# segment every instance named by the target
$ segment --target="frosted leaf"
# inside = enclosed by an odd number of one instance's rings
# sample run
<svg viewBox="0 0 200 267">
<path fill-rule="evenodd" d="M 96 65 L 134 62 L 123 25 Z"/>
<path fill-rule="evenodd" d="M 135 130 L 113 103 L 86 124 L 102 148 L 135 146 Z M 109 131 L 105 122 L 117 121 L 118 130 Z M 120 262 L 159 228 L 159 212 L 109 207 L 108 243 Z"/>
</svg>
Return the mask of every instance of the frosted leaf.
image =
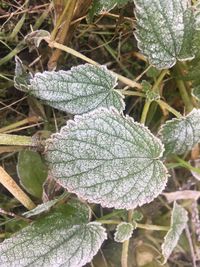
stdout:
<svg viewBox="0 0 200 267">
<path fill-rule="evenodd" d="M 16 56 L 15 59 L 15 71 L 14 82 L 14 86 L 19 90 L 26 92 L 28 87 L 30 83 L 30 80 L 32 77 L 31 73 L 28 72 L 26 67 L 23 64 L 19 57 Z"/>
<path fill-rule="evenodd" d="M 161 128 L 160 132 L 159 132 L 162 141 L 165 146 L 165 149 L 166 155 L 171 154 L 176 154 L 180 155 L 192 149 L 194 145 L 200 142 L 200 110 L 194 109 L 187 116 L 183 117 L 177 119 L 177 118 L 167 121 Z"/>
<path fill-rule="evenodd" d="M 73 213 L 67 215 L 66 217 L 66 211 L 61 214 L 54 214 L 54 216 L 49 216 L 42 219 L 23 229 L 15 235 L 1 243 L 0 248 L 0 267 L 23 267 L 27 266 L 32 267 L 51 267 L 49 266 L 58 267 L 64 266 L 67 267 L 80 267 L 91 261 L 93 257 L 98 251 L 106 237 L 105 229 L 98 223 L 80 224 L 81 222 L 80 217 L 79 220 L 79 225 L 72 225 L 73 217 L 77 215 Z"/>
<path fill-rule="evenodd" d="M 187 211 L 175 202 L 174 203 L 173 209 L 172 213 L 170 230 L 167 233 L 164 239 L 164 242 L 161 247 L 162 249 L 162 254 L 164 258 L 164 260 L 163 264 L 165 264 L 170 255 L 177 244 L 179 239 L 182 232 L 186 226 L 188 219 Z"/>
<path fill-rule="evenodd" d="M 197 86 L 193 88 L 192 90 L 192 94 L 199 102 L 200 100 L 200 86 Z"/>
<path fill-rule="evenodd" d="M 189 5 L 189 1 L 187 0 L 134 0 L 136 7 L 137 26 L 135 35 L 138 41 L 138 47 L 145 55 L 149 57 L 150 63 L 160 69 L 169 68 L 175 64 L 177 60 L 188 60 L 194 58 L 193 43 L 193 38 L 195 30 L 195 17 L 194 13 Z"/>
<path fill-rule="evenodd" d="M 31 210 L 24 213 L 22 214 L 28 218 L 34 216 L 35 216 L 47 211 L 56 204 L 59 200 L 60 199 L 57 199 L 53 200 L 43 203 L 39 205 L 35 208 Z"/>
<path fill-rule="evenodd" d="M 61 129 L 61 133 L 53 135 L 52 139 L 47 142 L 46 153 L 46 157 L 50 166 L 51 174 L 61 185 L 82 198 L 94 203 L 99 203 L 105 207 L 110 207 L 131 209 L 142 205 L 151 201 L 161 193 L 165 186 L 167 181 L 167 172 L 165 167 L 159 159 L 162 155 L 163 151 L 163 146 L 157 138 L 151 134 L 147 127 L 134 121 L 131 117 L 121 115 L 114 109 L 105 109 L 101 108 L 97 110 L 81 116 L 75 116 L 74 121 L 68 121 L 67 125 Z"/>
<path fill-rule="evenodd" d="M 117 226 L 116 231 L 114 235 L 114 240 L 117 242 L 123 242 L 131 238 L 134 228 L 132 224 L 130 223 L 123 222 L 121 223 Z"/>
<path fill-rule="evenodd" d="M 115 7 L 116 6 L 123 6 L 125 5 L 130 1 L 132 0 L 94 0 L 92 6 L 92 14 L 98 14 L 104 11 L 105 12 L 109 11 Z M 133 3 L 133 0 L 132 1 Z"/>
<path fill-rule="evenodd" d="M 100 107 L 108 107 L 113 106 L 121 112 L 124 108 L 123 96 L 119 92 L 114 89 L 117 79 L 106 67 L 102 66 L 99 67 L 86 64 L 74 67 L 69 71 L 48 72 L 38 73 L 35 76 L 31 81 L 31 85 L 29 88 L 31 94 L 43 100 L 51 106 L 60 110 L 74 114 L 82 114 L 97 108 Z"/>
</svg>

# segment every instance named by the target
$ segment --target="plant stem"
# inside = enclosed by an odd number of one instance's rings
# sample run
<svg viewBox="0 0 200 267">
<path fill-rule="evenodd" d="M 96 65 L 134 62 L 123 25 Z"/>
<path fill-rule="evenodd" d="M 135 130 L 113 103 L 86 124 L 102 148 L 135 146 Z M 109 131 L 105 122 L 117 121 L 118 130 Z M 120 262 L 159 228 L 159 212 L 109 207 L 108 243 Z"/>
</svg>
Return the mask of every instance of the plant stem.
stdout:
<svg viewBox="0 0 200 267">
<path fill-rule="evenodd" d="M 187 113 L 191 111 L 193 108 L 193 104 L 191 99 L 187 91 L 187 89 L 183 80 L 179 78 L 181 75 L 182 77 L 182 72 L 183 72 L 181 68 L 181 65 L 177 63 L 175 67 L 174 66 L 175 73 L 178 77 L 176 79 L 176 82 L 182 99 L 185 105 L 186 111 Z"/>
<path fill-rule="evenodd" d="M 157 79 L 154 84 L 152 88 L 152 91 L 155 92 L 159 93 L 159 86 L 165 76 L 168 72 L 168 70 L 162 70 L 160 73 L 159 77 Z M 148 100 L 146 100 L 142 113 L 141 117 L 141 121 L 140 122 L 144 124 L 145 124 L 147 117 L 152 101 Z"/>
<path fill-rule="evenodd" d="M 36 207 L 36 206 L 32 201 L 22 190 L 11 177 L 1 166 L 0 169 L 0 182 L 13 196 L 29 210 L 30 210 Z"/>
<path fill-rule="evenodd" d="M 112 224 L 117 225 L 121 223 L 121 221 L 115 220 L 105 220 L 97 219 L 96 221 L 101 223 L 102 224 L 106 224 L 107 225 Z"/>
<path fill-rule="evenodd" d="M 162 81 L 167 73 L 169 72 L 168 69 L 165 69 L 161 71 L 158 78 L 157 79 L 154 84 L 152 88 L 152 91 L 155 92 L 159 93 L 159 86 Z"/>
<path fill-rule="evenodd" d="M 199 174 L 200 174 L 200 168 L 196 168 L 194 167 L 190 164 L 184 160 L 175 155 L 173 157 L 179 164 L 180 162 L 181 167 L 183 167 L 191 171 L 193 171 Z"/>
<path fill-rule="evenodd" d="M 125 241 L 124 240 L 122 247 L 121 263 L 121 266 L 124 267 L 128 267 L 128 255 L 129 247 L 130 239 L 129 239 Z M 128 211 L 128 222 L 130 222 L 131 224 L 133 215 L 133 210 L 134 209 Z"/>
<path fill-rule="evenodd" d="M 0 128 L 0 133 L 4 133 L 8 131 L 12 130 L 24 125 L 31 123 L 36 123 L 42 120 L 41 118 L 36 116 L 31 116 L 33 117 L 29 117 L 22 120 L 9 125 L 4 127 Z"/>
<path fill-rule="evenodd" d="M 159 105 L 173 114 L 178 118 L 181 118 L 182 117 L 181 113 L 180 113 L 173 108 L 165 102 L 161 100 L 156 100 L 156 101 Z"/>
<path fill-rule="evenodd" d="M 50 41 L 50 39 L 49 38 L 45 38 L 45 41 L 48 43 L 49 47 L 53 48 L 57 48 L 81 59 L 91 64 L 97 66 L 101 66 L 97 62 L 87 57 L 73 49 L 68 47 L 68 46 L 63 45 L 54 41 Z M 141 84 L 138 83 L 123 76 L 116 73 L 112 71 L 111 71 L 120 81 L 129 86 L 135 88 L 142 89 L 142 88 Z"/>
<path fill-rule="evenodd" d="M 0 136 L 0 145 L 4 145 L 21 146 L 26 146 L 37 147 L 38 145 L 36 141 L 34 141 L 34 138 L 26 136 L 13 135 L 9 134 L 5 134 L 1 133 Z"/>
<path fill-rule="evenodd" d="M 121 94 L 129 96 L 134 96 L 145 97 L 144 93 L 140 92 L 125 90 L 121 89 L 123 90 L 118 89 L 117 92 L 118 90 Z"/>
<path fill-rule="evenodd" d="M 153 101 L 146 100 L 145 104 L 144 105 L 142 113 L 140 122 L 144 124 L 145 124 L 147 117 L 147 116 L 150 106 L 152 102 Z"/>
<path fill-rule="evenodd" d="M 154 231 L 168 231 L 169 229 L 169 227 L 167 226 L 151 225 L 147 224 L 142 224 L 136 223 L 136 227 L 142 229 L 144 229 Z"/>
</svg>

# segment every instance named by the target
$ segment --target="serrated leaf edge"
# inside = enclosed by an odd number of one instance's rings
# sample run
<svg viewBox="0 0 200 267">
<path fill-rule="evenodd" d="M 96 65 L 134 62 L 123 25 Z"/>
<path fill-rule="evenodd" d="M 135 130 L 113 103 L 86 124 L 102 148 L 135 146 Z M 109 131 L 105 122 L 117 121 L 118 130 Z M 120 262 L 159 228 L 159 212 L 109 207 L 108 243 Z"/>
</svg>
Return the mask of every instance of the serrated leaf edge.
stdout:
<svg viewBox="0 0 200 267">
<path fill-rule="evenodd" d="M 134 226 L 130 223 L 125 222 L 121 222 L 121 223 L 117 225 L 116 230 L 114 234 L 114 240 L 117 242 L 123 243 L 125 241 L 131 238 L 132 234 L 133 234 Z M 116 239 L 117 233 L 119 229 L 119 227 L 123 225 L 128 225 L 126 224 L 130 225 L 132 230 L 130 231 L 132 232 L 130 232 L 128 237 L 123 239 L 120 241 Z"/>
<path fill-rule="evenodd" d="M 177 60 L 181 61 L 185 61 L 194 59 L 195 57 L 195 55 L 191 57 L 183 58 L 179 58 L 179 57 L 177 54 L 174 58 L 173 62 L 170 64 L 169 64 L 165 67 L 160 68 L 156 66 L 152 63 L 152 59 L 150 55 L 149 56 L 145 54 L 144 54 L 147 58 L 150 64 L 151 65 L 157 68 L 158 69 L 167 69 L 171 68 L 176 64 Z M 139 50 L 141 51 L 143 50 L 141 46 L 142 42 L 139 37 L 138 34 L 137 24 L 136 23 L 136 28 L 135 28 L 136 30 L 134 31 L 134 35 L 136 39 L 138 46 Z M 140 10 L 141 8 L 141 7 L 137 1 L 138 0 L 134 0 L 135 5 L 135 9 L 134 14 L 136 18 L 137 19 L 138 19 L 137 10 Z M 188 9 L 190 8 L 189 4 L 189 0 L 188 3 Z"/>
<path fill-rule="evenodd" d="M 152 159 L 156 160 L 160 160 L 162 164 L 165 171 L 163 178 L 163 184 L 160 190 L 161 191 L 156 194 L 155 194 L 153 198 L 149 200 L 144 203 L 141 203 L 130 206 L 127 205 L 121 208 L 129 209 L 133 209 L 139 206 L 139 207 L 145 204 L 152 202 L 155 198 L 159 196 L 161 192 L 165 189 L 169 175 L 168 170 L 161 160 L 160 158 L 162 157 L 165 149 L 164 146 L 159 138 L 153 135 L 151 132 L 145 125 L 138 122 L 134 121 L 134 119 L 128 115 L 121 114 L 120 112 L 113 107 L 109 109 L 103 108 L 99 108 L 92 111 L 88 113 L 86 113 L 82 115 L 76 115 L 73 120 L 68 120 L 66 125 L 62 127 L 59 133 L 52 134 L 51 138 L 47 140 L 46 139 L 46 144 L 44 153 L 46 154 L 48 150 L 48 146 L 52 143 L 57 136 L 61 136 L 64 131 L 66 134 L 66 128 L 68 131 L 84 119 L 90 118 L 92 116 L 97 114 L 101 114 L 105 112 L 107 113 L 110 112 L 117 115 L 121 116 L 126 119 L 130 122 L 135 124 L 146 130 L 153 138 L 155 138 L 160 146 L 161 150 L 160 154 L 156 157 Z M 76 192 L 76 190 L 73 190 L 64 186 L 63 185 L 60 181 L 56 180 L 56 181 L 60 186 L 65 188 L 70 192 L 76 194 L 78 198 L 88 202 L 89 203 L 94 203 L 93 201 L 88 199 L 80 193 Z M 106 204 L 102 203 L 102 200 L 96 200 L 95 203 L 107 208 L 113 208 L 113 205 Z"/>
<path fill-rule="evenodd" d="M 167 261 L 169 259 L 165 257 L 163 253 L 163 249 L 165 242 L 166 238 L 167 238 L 169 233 L 172 233 L 170 232 L 174 230 L 172 229 L 173 223 L 173 218 L 175 210 L 176 205 L 177 206 L 180 206 L 186 213 L 187 214 L 188 214 L 186 210 L 176 203 L 176 200 L 173 205 L 172 215 L 171 218 L 170 229 L 167 233 L 164 238 L 164 241 L 161 246 L 162 254 L 164 258 L 163 262 L 162 263 L 163 266 Z M 185 225 L 182 231 L 183 231 L 186 226 L 187 222 L 185 222 Z M 174 249 L 176 247 L 175 245 Z M 182 235 L 182 232 L 181 233 Z"/>
<path fill-rule="evenodd" d="M 184 120 L 188 120 L 186 119 L 192 115 L 194 114 L 192 113 L 198 113 L 199 117 L 200 115 L 200 109 L 198 109 L 194 108 L 192 111 L 185 116 L 183 116 L 180 118 L 174 118 L 170 120 L 168 120 L 161 126 L 159 131 L 158 132 L 158 137 L 161 137 L 162 139 L 162 132 L 164 127 L 168 124 L 174 122 L 180 122 Z"/>
<path fill-rule="evenodd" d="M 69 70 L 49 71 L 45 71 L 41 73 L 40 72 L 35 74 L 30 80 L 30 84 L 28 87 L 28 91 L 31 95 L 32 90 L 31 87 L 32 82 L 35 82 L 35 78 L 40 77 L 46 77 L 46 75 L 50 73 L 52 76 L 55 72 L 56 74 L 59 73 L 64 74 L 70 76 L 73 72 L 74 71 L 81 69 L 84 66 L 96 67 L 97 68 L 103 69 L 103 71 L 108 72 L 111 77 L 112 75 L 113 81 L 113 87 L 108 90 L 108 92 L 107 97 L 108 97 L 110 93 L 117 93 L 120 97 L 119 99 L 121 104 L 121 108 L 120 113 L 121 111 L 122 113 L 125 108 L 125 104 L 124 100 L 125 96 L 118 90 L 114 88 L 118 85 L 117 79 L 118 80 L 117 76 L 111 71 L 106 67 L 108 66 L 102 65 L 97 66 L 87 63 L 85 64 L 81 64 L 77 66 L 73 67 Z M 87 113 L 95 109 L 91 108 Z M 44 103 L 45 102 L 50 100 L 47 100 L 43 99 Z M 98 108 L 99 108 L 99 106 L 95 107 Z M 56 109 L 60 110 L 57 108 L 56 108 Z"/>
</svg>

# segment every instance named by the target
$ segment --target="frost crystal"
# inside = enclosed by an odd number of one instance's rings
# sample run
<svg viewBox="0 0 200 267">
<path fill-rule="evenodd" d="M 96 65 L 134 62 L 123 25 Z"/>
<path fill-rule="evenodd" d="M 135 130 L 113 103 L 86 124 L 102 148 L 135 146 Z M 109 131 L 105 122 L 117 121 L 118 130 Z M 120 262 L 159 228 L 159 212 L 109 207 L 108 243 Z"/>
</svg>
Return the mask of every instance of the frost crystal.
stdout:
<svg viewBox="0 0 200 267">
<path fill-rule="evenodd" d="M 166 155 L 171 154 L 178 154 L 180 155 L 192 149 L 194 145 L 200 142 L 200 110 L 194 109 L 187 116 L 177 119 L 173 119 L 166 122 L 162 127 L 159 133 L 160 136 L 162 141 L 165 146 L 165 151 Z"/>
<path fill-rule="evenodd" d="M 31 84 L 29 88 L 30 93 L 44 101 L 51 106 L 60 110 L 74 114 L 82 114 L 97 108 L 100 107 L 108 107 L 113 106 L 121 112 L 124 108 L 123 96 L 119 92 L 114 89 L 117 79 L 105 66 L 94 66 L 87 64 L 74 67 L 69 71 L 48 72 L 38 73 L 35 76 L 30 82 Z"/>
<path fill-rule="evenodd" d="M 148 56 L 151 63 L 160 69 L 172 67 L 176 62 L 176 60 L 186 60 L 194 58 L 192 42 L 195 30 L 195 16 L 192 10 L 189 6 L 189 0 L 134 0 L 136 6 L 137 28 L 135 35 L 138 41 L 138 46 L 143 53 Z"/>
<path fill-rule="evenodd" d="M 75 193 L 82 198 L 94 203 L 99 203 L 103 206 L 107 207 L 124 208 L 129 209 L 142 205 L 151 201 L 160 194 L 166 185 L 167 177 L 167 172 L 165 167 L 159 159 L 162 155 L 163 151 L 163 146 L 157 138 L 151 134 L 149 130 L 141 124 L 134 122 L 130 116 L 123 117 L 114 109 L 109 110 L 100 108 L 100 109 L 82 116 L 75 116 L 74 121 L 69 121 L 66 126 L 62 128 L 60 133 L 53 136 L 53 138 L 47 142 L 46 153 L 46 158 L 50 165 L 51 174 L 62 186 Z"/>
</svg>

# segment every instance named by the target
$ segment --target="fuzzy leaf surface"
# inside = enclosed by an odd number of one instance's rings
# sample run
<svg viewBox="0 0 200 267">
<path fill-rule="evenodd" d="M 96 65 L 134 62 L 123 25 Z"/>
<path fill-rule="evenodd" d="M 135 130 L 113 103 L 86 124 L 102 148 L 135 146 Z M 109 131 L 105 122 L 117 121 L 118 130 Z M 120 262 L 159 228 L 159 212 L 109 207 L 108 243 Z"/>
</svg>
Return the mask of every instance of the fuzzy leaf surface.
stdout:
<svg viewBox="0 0 200 267">
<path fill-rule="evenodd" d="M 117 226 L 116 231 L 114 235 L 114 240 L 117 242 L 122 242 L 122 243 L 127 240 L 131 238 L 134 228 L 132 224 L 130 223 L 123 222 L 121 223 Z"/>
<path fill-rule="evenodd" d="M 48 267 L 50 266 L 59 267 L 63 266 L 68 267 L 80 267 L 91 261 L 94 255 L 96 254 L 106 237 L 105 229 L 99 223 L 86 223 L 84 216 L 80 216 L 80 210 L 74 209 L 68 209 L 67 211 L 57 212 L 41 219 L 29 226 L 23 229 L 11 238 L 5 240 L 0 246 L 0 266 L 5 267 L 23 267 L 27 266 L 34 267 L 36 266 L 41 267 Z"/>
<path fill-rule="evenodd" d="M 200 142 L 200 110 L 196 109 L 194 109 L 186 116 L 181 118 L 177 118 L 167 121 L 162 127 L 159 134 L 160 134 L 161 138 L 162 141 L 165 146 L 165 149 L 166 155 L 171 154 L 176 154 L 180 155 L 192 149 L 194 145 Z"/>
<path fill-rule="evenodd" d="M 113 106 L 121 112 L 124 108 L 123 96 L 113 88 L 116 86 L 117 79 L 106 67 L 102 66 L 99 67 L 86 64 L 74 67 L 69 71 L 48 72 L 38 73 L 35 76 L 30 82 L 30 93 L 44 101 L 49 105 L 60 110 L 74 114 L 83 114 L 99 107 L 108 107 Z"/>
<path fill-rule="evenodd" d="M 176 246 L 182 232 L 186 226 L 188 219 L 187 211 L 175 202 L 174 203 L 173 209 L 172 213 L 170 230 L 167 233 L 164 239 L 164 243 L 162 245 L 162 254 L 164 258 L 164 260 L 163 264 L 165 264 L 167 261 L 173 250 Z"/>
<path fill-rule="evenodd" d="M 91 8 L 91 13 L 94 14 L 98 14 L 104 11 L 106 11 L 106 12 L 111 10 L 112 9 L 116 6 L 122 6 L 127 4 L 130 0 L 94 0 Z"/>
<path fill-rule="evenodd" d="M 188 60 L 194 58 L 193 43 L 193 38 L 195 31 L 195 17 L 194 13 L 190 7 L 188 0 L 134 0 L 136 7 L 137 26 L 135 35 L 138 41 L 138 48 L 148 57 L 151 64 L 160 69 L 170 68 L 175 64 L 177 60 Z"/>
<path fill-rule="evenodd" d="M 200 85 L 195 87 L 194 87 L 192 91 L 192 95 L 199 101 L 200 101 Z"/>
<path fill-rule="evenodd" d="M 167 179 L 166 168 L 159 159 L 162 155 L 163 151 L 163 146 L 159 140 L 154 136 L 150 132 L 144 125 L 134 122 L 132 118 L 128 116 L 125 117 L 121 115 L 114 109 L 103 109 L 101 108 L 90 113 L 75 117 L 74 121 L 69 121 L 66 126 L 62 128 L 60 133 L 53 136 L 53 138 L 47 142 L 46 153 L 46 158 L 50 165 L 51 174 L 62 186 L 75 193 L 82 198 L 94 203 L 99 203 L 105 207 L 110 207 L 131 209 L 139 205 L 140 206 L 151 201 L 161 193 L 165 186 Z"/>
</svg>

